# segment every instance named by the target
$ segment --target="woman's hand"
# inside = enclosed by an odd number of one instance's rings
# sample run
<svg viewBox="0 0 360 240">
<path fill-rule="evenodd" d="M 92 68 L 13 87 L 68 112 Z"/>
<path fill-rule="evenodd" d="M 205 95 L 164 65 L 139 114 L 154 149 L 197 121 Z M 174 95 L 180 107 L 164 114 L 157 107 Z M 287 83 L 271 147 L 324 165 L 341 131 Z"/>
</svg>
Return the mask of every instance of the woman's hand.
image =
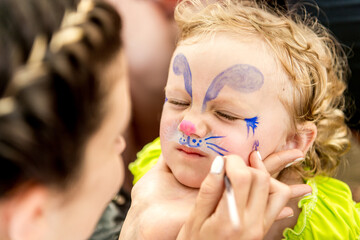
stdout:
<svg viewBox="0 0 360 240">
<path fill-rule="evenodd" d="M 121 232 L 120 239 L 154 239 L 158 240 L 163 239 L 175 239 L 186 220 L 189 219 L 190 214 L 195 204 L 199 189 L 188 188 L 178 182 L 165 164 L 161 156 L 158 162 L 147 174 L 145 174 L 134 187 L 132 191 L 132 203 Z M 283 153 L 274 153 L 263 160 L 264 166 L 259 160 L 255 151 L 250 156 L 250 165 L 258 170 L 266 171 L 264 165 L 270 169 L 270 173 L 272 174 L 280 170 L 291 161 L 303 155 L 295 150 L 290 150 Z M 311 191 L 309 186 L 303 184 L 301 185 L 290 185 L 292 199 L 303 195 Z M 278 219 L 291 215 L 292 210 L 286 207 L 277 218 Z M 227 209 L 223 214 L 228 216 Z M 223 179 L 220 184 L 223 186 Z M 220 189 L 216 188 L 215 192 Z"/>
<path fill-rule="evenodd" d="M 253 153 L 250 158 L 253 168 L 246 166 L 241 158 L 234 155 L 226 156 L 225 168 L 219 170 L 217 166 L 222 166 L 219 163 L 219 158 L 213 163 L 212 170 L 205 179 L 202 184 L 193 210 L 180 232 L 177 239 L 205 239 L 262 239 L 273 223 L 277 219 L 293 215 L 292 208 L 286 208 L 285 206 L 290 198 L 294 195 L 290 187 L 270 177 L 270 176 L 258 155 Z M 224 186 L 224 177 L 225 171 L 231 183 L 234 193 L 239 221 L 239 225 L 234 225 L 229 216 L 227 201 Z M 301 193 L 299 191 L 295 194 L 304 194 L 312 190 L 305 187 Z"/>
<path fill-rule="evenodd" d="M 131 193 L 132 203 L 121 231 L 120 238 L 125 240 L 132 239 L 144 239 L 148 240 L 152 239 L 156 240 L 167 239 L 171 240 L 176 239 L 181 227 L 189 215 L 191 210 L 194 205 L 196 197 L 198 193 L 198 189 L 189 188 L 179 183 L 172 174 L 162 158 L 160 156 L 158 163 L 135 184 Z"/>
<path fill-rule="evenodd" d="M 286 150 L 278 152 L 273 153 L 266 157 L 263 161 L 264 164 L 267 170 L 270 174 L 270 175 L 274 177 L 275 176 L 281 171 L 285 168 L 297 163 L 298 163 L 304 160 L 304 157 L 303 152 L 297 149 L 293 149 L 289 150 Z"/>
</svg>

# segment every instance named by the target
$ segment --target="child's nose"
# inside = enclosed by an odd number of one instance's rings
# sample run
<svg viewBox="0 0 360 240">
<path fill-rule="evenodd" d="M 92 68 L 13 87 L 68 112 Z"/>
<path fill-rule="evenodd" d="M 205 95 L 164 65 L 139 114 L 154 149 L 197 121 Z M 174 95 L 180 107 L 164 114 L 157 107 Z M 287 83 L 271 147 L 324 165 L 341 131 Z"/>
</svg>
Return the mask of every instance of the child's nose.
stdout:
<svg viewBox="0 0 360 240">
<path fill-rule="evenodd" d="M 180 124 L 179 126 L 179 130 L 188 136 L 192 136 L 194 135 L 199 138 L 205 137 L 206 133 L 206 126 L 201 121 L 197 121 L 184 119 Z"/>
<path fill-rule="evenodd" d="M 181 131 L 185 134 L 189 136 L 193 134 L 195 134 L 196 130 L 196 129 L 195 125 L 191 122 L 186 120 L 183 120 L 180 125 L 179 127 L 180 131 Z"/>
</svg>

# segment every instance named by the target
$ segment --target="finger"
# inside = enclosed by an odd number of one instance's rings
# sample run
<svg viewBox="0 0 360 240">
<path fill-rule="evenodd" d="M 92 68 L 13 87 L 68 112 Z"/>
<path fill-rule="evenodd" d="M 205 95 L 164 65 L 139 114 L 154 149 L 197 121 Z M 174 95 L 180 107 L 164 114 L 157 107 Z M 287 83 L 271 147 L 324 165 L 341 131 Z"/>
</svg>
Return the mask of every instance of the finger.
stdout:
<svg viewBox="0 0 360 240">
<path fill-rule="evenodd" d="M 291 191 L 289 186 L 283 183 L 282 183 L 275 179 L 271 178 L 270 181 L 270 191 L 267 208 L 264 218 L 265 222 L 265 228 L 268 229 L 276 219 L 280 212 L 285 206 L 288 202 L 291 196 Z"/>
<path fill-rule="evenodd" d="M 289 185 L 289 186 L 291 190 L 291 194 L 290 198 L 304 197 L 305 196 L 311 195 L 312 191 L 312 189 L 309 185 L 305 184 L 296 184 L 294 185 Z"/>
<path fill-rule="evenodd" d="M 276 218 L 275 221 L 280 220 L 294 216 L 294 212 L 292 208 L 290 207 L 284 207 Z"/>
<path fill-rule="evenodd" d="M 263 162 L 268 172 L 272 175 L 277 173 L 284 169 L 287 165 L 296 161 L 298 162 L 304 160 L 303 156 L 303 152 L 297 149 L 290 149 L 292 150 L 287 150 L 279 152 L 274 153 L 270 155 L 263 160 Z"/>
<path fill-rule="evenodd" d="M 263 162 L 259 151 L 253 151 L 250 155 L 249 160 L 250 166 L 254 168 L 258 169 L 265 172 L 268 172 Z"/>
<path fill-rule="evenodd" d="M 252 182 L 252 175 L 250 171 L 251 168 L 247 167 L 243 159 L 236 155 L 227 155 L 226 158 L 226 174 L 232 186 L 234 193 L 236 205 L 239 213 L 244 213 L 248 200 L 248 198 Z"/>
<path fill-rule="evenodd" d="M 252 180 L 253 178 L 252 185 L 250 191 L 248 203 L 248 207 L 249 213 L 252 217 L 255 222 L 253 223 L 263 223 L 264 215 L 268 202 L 270 187 L 270 183 L 271 177 L 268 173 L 261 170 L 255 169 L 251 169 L 252 175 Z"/>
<path fill-rule="evenodd" d="M 208 236 L 217 236 L 223 231 L 223 227 L 221 226 L 236 227 L 234 224 L 231 219 L 229 212 L 230 211 L 227 200 L 226 190 L 225 190 L 217 206 L 215 211 L 204 223 L 201 227 L 201 231 L 206 232 Z"/>
<path fill-rule="evenodd" d="M 224 176 L 224 157 L 219 156 L 214 159 L 212 164 L 210 172 L 204 180 L 200 187 L 195 206 L 192 216 L 194 219 L 193 228 L 196 229 L 200 229 L 200 228 L 206 220 L 208 218 L 214 213 L 217 206 L 223 194 L 224 190 L 224 184 L 223 180 Z"/>
</svg>

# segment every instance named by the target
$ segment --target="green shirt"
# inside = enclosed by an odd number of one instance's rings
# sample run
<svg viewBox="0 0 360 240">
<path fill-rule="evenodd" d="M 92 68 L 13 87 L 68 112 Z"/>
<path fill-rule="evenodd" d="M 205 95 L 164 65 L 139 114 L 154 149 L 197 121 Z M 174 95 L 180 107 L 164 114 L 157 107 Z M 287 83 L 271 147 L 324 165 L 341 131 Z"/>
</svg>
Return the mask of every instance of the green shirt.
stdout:
<svg viewBox="0 0 360 240">
<path fill-rule="evenodd" d="M 299 201 L 298 205 L 302 210 L 298 218 L 297 223 L 293 229 L 288 228 L 284 230 L 283 235 L 285 239 L 323 240 L 350 239 L 360 240 L 360 203 L 353 202 L 351 192 L 348 186 L 343 182 L 333 178 L 322 176 L 317 176 L 306 181 L 306 184 L 310 185 L 313 190 L 312 195 L 303 198 Z M 156 163 L 161 153 L 160 139 L 156 138 L 153 142 L 146 145 L 137 155 L 137 160 L 129 165 L 130 170 L 134 176 L 134 184 Z"/>
</svg>

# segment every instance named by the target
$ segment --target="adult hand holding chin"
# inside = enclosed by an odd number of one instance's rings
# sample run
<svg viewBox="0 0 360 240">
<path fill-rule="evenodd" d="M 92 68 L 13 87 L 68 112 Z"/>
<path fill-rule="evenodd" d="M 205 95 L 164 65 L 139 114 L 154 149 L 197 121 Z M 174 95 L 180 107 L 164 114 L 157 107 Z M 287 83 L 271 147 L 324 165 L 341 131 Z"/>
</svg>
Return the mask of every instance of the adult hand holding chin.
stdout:
<svg viewBox="0 0 360 240">
<path fill-rule="evenodd" d="M 132 203 L 121 232 L 120 239 L 222 239 L 228 236 L 247 239 L 251 236 L 257 237 L 264 236 L 274 221 L 293 215 L 293 210 L 285 206 L 289 199 L 298 197 L 311 192 L 311 188 L 304 184 L 288 186 L 270 177 L 264 164 L 267 160 L 262 161 L 258 153 L 254 151 L 250 156 L 251 167 L 246 166 L 243 160 L 236 155 L 226 156 L 226 163 L 223 168 L 214 173 L 214 168 L 203 181 L 200 190 L 186 187 L 177 181 L 161 157 L 155 166 L 137 182 L 132 191 Z M 225 170 L 232 184 L 241 225 L 235 228 L 230 220 L 225 196 L 224 179 Z M 280 164 L 278 156 L 269 155 L 273 165 Z"/>
<path fill-rule="evenodd" d="M 296 197 L 312 190 L 304 185 L 301 191 L 292 191 L 291 187 L 276 180 L 271 178 L 258 154 L 254 152 L 251 156 L 252 167 L 246 166 L 241 158 L 234 155 L 226 156 L 225 163 L 221 164 L 218 157 L 213 163 L 212 169 L 202 184 L 193 209 L 190 216 L 182 227 L 177 239 L 179 240 L 186 239 L 208 240 L 213 239 L 262 239 L 265 235 L 275 220 L 281 219 L 293 215 L 292 209 L 285 206 L 290 198 Z M 229 213 L 229 207 L 224 184 L 224 177 L 225 173 L 230 180 L 234 194 L 236 207 L 235 211 L 239 220 L 236 224 L 232 220 Z M 235 210 L 230 207 L 230 212 Z"/>
<path fill-rule="evenodd" d="M 198 190 L 184 186 L 177 181 L 160 155 L 159 162 L 135 184 L 131 193 L 132 203 L 126 218 L 120 234 L 120 239 L 128 240 L 129 239 L 144 239 L 148 240 L 175 239 L 182 225 L 188 217 L 195 202 Z"/>
</svg>

